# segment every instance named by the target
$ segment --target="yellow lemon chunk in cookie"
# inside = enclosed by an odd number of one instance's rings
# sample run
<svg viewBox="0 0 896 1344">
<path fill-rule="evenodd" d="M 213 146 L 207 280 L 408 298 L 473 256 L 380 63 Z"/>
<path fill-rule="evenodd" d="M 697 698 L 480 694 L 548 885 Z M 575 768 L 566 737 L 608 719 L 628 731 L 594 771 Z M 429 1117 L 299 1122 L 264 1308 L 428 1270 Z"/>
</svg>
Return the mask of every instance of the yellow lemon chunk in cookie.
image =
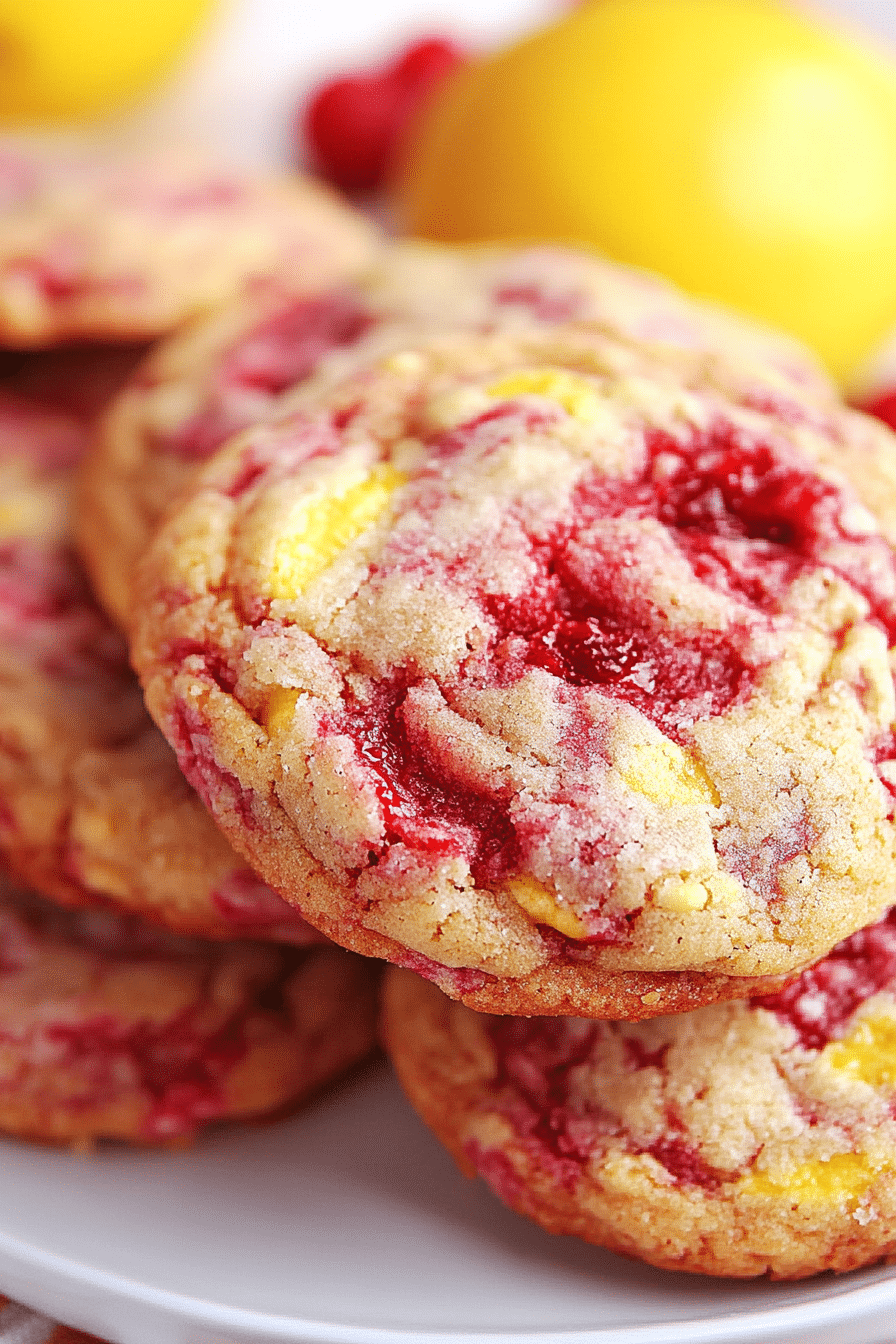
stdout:
<svg viewBox="0 0 896 1344">
<path fill-rule="evenodd" d="M 709 902 L 710 894 L 705 884 L 694 878 L 686 878 L 669 876 L 655 885 L 654 894 L 655 902 L 658 907 L 671 912 L 684 914 L 705 908 Z"/>
<path fill-rule="evenodd" d="M 286 599 L 299 596 L 309 583 L 325 570 L 349 544 L 375 523 L 387 508 L 393 493 L 407 478 L 387 463 L 367 471 L 348 469 L 343 477 L 329 480 L 328 487 L 302 500 L 293 519 L 291 534 L 278 539 L 269 580 L 269 589 L 272 596 Z"/>
<path fill-rule="evenodd" d="M 685 914 L 711 906 L 733 912 L 743 907 L 744 893 L 739 880 L 720 870 L 706 874 L 698 875 L 684 873 L 667 875 L 654 883 L 651 889 L 654 902 L 657 907 L 672 913 Z"/>
<path fill-rule="evenodd" d="M 269 736 L 275 738 L 282 736 L 288 731 L 293 719 L 297 701 L 301 692 L 297 689 L 277 687 L 270 692 L 264 707 L 263 724 Z"/>
<path fill-rule="evenodd" d="M 29 508 L 26 499 L 13 497 L 0 500 L 0 539 L 10 539 L 17 536 L 27 535 L 30 529 L 28 525 L 34 511 Z"/>
<path fill-rule="evenodd" d="M 862 1018 L 848 1036 L 825 1047 L 824 1057 L 831 1066 L 875 1087 L 890 1086 L 896 1081 L 896 1019 L 888 1016 Z"/>
<path fill-rule="evenodd" d="M 587 937 L 587 930 L 584 924 L 567 905 L 560 903 L 556 895 L 530 875 L 523 874 L 506 879 L 502 887 L 537 923 L 549 925 L 570 938 L 581 939 Z"/>
<path fill-rule="evenodd" d="M 674 805 L 699 804 L 717 806 L 719 801 L 718 794 L 702 766 L 673 742 L 666 740 L 658 743 L 636 743 L 628 747 L 617 767 L 624 782 L 633 790 L 660 805 Z"/>
<path fill-rule="evenodd" d="M 778 1178 L 761 1172 L 751 1172 L 740 1181 L 740 1190 L 744 1193 L 788 1200 L 798 1204 L 833 1203 L 860 1198 L 870 1187 L 882 1166 L 862 1153 L 846 1153 L 835 1155 L 826 1160 L 813 1161 L 802 1164 L 789 1173 Z"/>
<path fill-rule="evenodd" d="M 22 473 L 23 479 L 16 480 L 18 474 L 13 465 L 5 474 L 3 495 L 0 499 L 0 540 L 10 540 L 20 537 L 52 536 L 64 528 L 69 508 L 64 492 L 46 483 L 38 490 L 26 472 Z"/>
<path fill-rule="evenodd" d="M 523 395 L 537 395 L 556 402 L 572 417 L 588 423 L 597 419 L 599 414 L 599 400 L 594 386 L 585 378 L 561 369 L 544 368 L 525 370 L 510 375 L 490 385 L 486 390 L 490 396 L 500 399 L 517 397 Z"/>
</svg>

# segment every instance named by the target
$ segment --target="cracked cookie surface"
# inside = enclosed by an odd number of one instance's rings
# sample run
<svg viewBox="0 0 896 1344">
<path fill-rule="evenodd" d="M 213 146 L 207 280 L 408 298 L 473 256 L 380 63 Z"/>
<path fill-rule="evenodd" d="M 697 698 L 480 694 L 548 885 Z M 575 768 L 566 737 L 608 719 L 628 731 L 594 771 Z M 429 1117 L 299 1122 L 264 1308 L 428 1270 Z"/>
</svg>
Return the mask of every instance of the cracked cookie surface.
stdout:
<svg viewBox="0 0 896 1344">
<path fill-rule="evenodd" d="M 518 1018 L 477 1015 L 409 972 L 389 970 L 384 991 L 384 1041 L 411 1101 L 469 1175 L 479 1173 L 502 1200 L 552 1232 L 570 1234 L 665 1268 L 729 1276 L 795 1278 L 832 1269 L 842 1272 L 893 1254 L 896 1243 L 896 916 L 891 912 L 881 922 L 854 935 L 779 993 L 640 1023 L 611 1023 L 562 1018 Z"/>
<path fill-rule="evenodd" d="M 89 432 L 86 421 L 3 391 L 0 395 L 0 853 L 23 882 L 66 904 L 107 905 L 139 912 L 181 931 L 215 938 L 256 937 L 303 943 L 321 939 L 294 910 L 271 891 L 231 849 L 183 777 L 171 751 L 148 716 L 122 640 L 95 603 L 71 545 L 71 478 Z"/>
<path fill-rule="evenodd" d="M 157 347 L 109 409 L 82 470 L 79 541 L 101 600 L 122 627 L 130 623 L 133 570 L 160 518 L 195 469 L 231 435 L 268 417 L 325 363 L 336 366 L 397 335 L 397 330 L 463 325 L 473 329 L 545 327 L 571 321 L 660 349 L 736 354 L 744 386 L 768 394 L 831 398 L 831 387 L 810 356 L 786 338 L 746 324 L 708 306 L 697 305 L 659 279 L 609 263 L 593 255 L 555 247 L 451 250 L 401 243 L 380 254 L 375 266 L 352 283 L 332 286 L 330 274 L 309 269 L 280 275 L 198 320 Z"/>
<path fill-rule="evenodd" d="M 6 887 L 0 892 L 0 1130 L 33 1139 L 78 1145 L 106 1137 L 147 1144 L 184 1142 L 213 1122 L 264 1115 L 296 1105 L 367 1056 L 375 1042 L 375 967 L 337 948 L 323 947 L 301 951 L 245 942 L 213 943 L 171 935 L 135 919 L 105 912 L 65 911 Z"/>
<path fill-rule="evenodd" d="M 338 942 L 418 969 L 473 1007 L 499 1011 L 644 1017 L 750 991 L 753 977 L 789 975 L 880 914 L 891 903 L 894 879 L 894 692 L 889 650 L 896 636 L 892 438 L 885 429 L 834 404 L 757 393 L 734 358 L 653 347 L 575 328 L 420 339 L 308 389 L 304 406 L 224 447 L 159 534 L 142 573 L 146 596 L 135 653 L 152 711 L 209 808 L 269 882 Z"/>
</svg>

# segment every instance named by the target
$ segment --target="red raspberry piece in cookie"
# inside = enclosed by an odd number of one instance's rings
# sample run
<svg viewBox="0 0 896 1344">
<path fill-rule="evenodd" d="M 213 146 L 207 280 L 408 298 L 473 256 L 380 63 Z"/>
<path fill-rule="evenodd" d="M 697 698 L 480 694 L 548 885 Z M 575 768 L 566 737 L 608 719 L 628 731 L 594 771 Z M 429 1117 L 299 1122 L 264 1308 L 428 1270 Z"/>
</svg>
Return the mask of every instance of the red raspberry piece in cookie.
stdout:
<svg viewBox="0 0 896 1344">
<path fill-rule="evenodd" d="M 610 1023 L 568 1018 L 491 1017 L 474 1014 L 407 972 L 389 971 L 383 998 L 386 1045 L 412 1103 L 469 1174 L 479 1174 L 505 1202 L 552 1232 L 572 1234 L 664 1268 L 720 1275 L 796 1278 L 830 1269 L 843 1271 L 892 1255 L 896 1235 L 896 916 L 892 911 L 879 923 L 854 935 L 778 994 L 639 1023 Z"/>
<path fill-rule="evenodd" d="M 176 937 L 122 916 L 61 910 L 5 889 L 0 896 L 0 1130 L 30 1138 L 78 1144 L 105 1137 L 140 1143 L 182 1142 L 213 1122 L 268 1114 L 296 1105 L 366 1056 L 374 1045 L 375 975 L 372 966 L 333 947 L 300 951 L 248 943 L 217 944 Z"/>
<path fill-rule="evenodd" d="M 159 519 L 200 461 L 207 459 L 228 437 L 268 417 L 299 394 L 309 379 L 319 380 L 411 328 L 463 325 L 475 330 L 548 326 L 571 321 L 660 349 L 687 350 L 711 360 L 718 349 L 736 358 L 742 396 L 784 409 L 807 398 L 829 400 L 833 390 L 810 356 L 785 338 L 741 323 L 714 309 L 691 302 L 661 280 L 608 263 L 592 255 L 556 247 L 448 249 L 402 244 L 383 255 L 374 269 L 352 283 L 322 289 L 320 276 L 298 272 L 242 295 L 239 300 L 202 318 L 158 347 L 110 408 L 87 460 L 82 480 L 79 541 L 102 601 L 121 626 L 130 623 L 132 572 Z"/>
<path fill-rule="evenodd" d="M 829 399 L 763 403 L 735 357 L 651 345 L 570 326 L 419 337 L 312 388 L 291 413 L 231 443 L 204 469 L 156 539 L 143 570 L 145 598 L 134 652 L 152 710 L 191 780 L 239 849 L 312 923 L 345 945 L 419 969 L 474 1008 L 638 1018 L 748 991 L 755 977 L 789 975 L 887 908 L 896 876 L 894 691 L 890 649 L 896 640 L 896 523 L 892 437 Z"/>
<path fill-rule="evenodd" d="M 178 930 L 214 938 L 260 937 L 302 944 L 321 940 L 296 911 L 264 885 L 230 848 L 182 776 L 171 751 L 146 714 L 123 640 L 95 603 L 70 544 L 70 495 L 73 471 L 89 434 L 85 422 L 7 393 L 0 398 L 0 851 L 21 880 L 62 902 L 133 909 Z"/>
<path fill-rule="evenodd" d="M 351 274 L 367 263 L 377 244 L 371 226 L 320 187 L 299 178 L 266 179 L 203 163 L 158 158 L 113 160 L 94 157 L 16 154 L 10 150 L 0 168 L 0 193 L 8 194 L 0 230 L 0 336 L 5 346 L 31 348 L 73 340 L 123 341 L 152 339 L 240 290 L 244 284 L 282 270 L 303 269 L 323 283 Z"/>
</svg>

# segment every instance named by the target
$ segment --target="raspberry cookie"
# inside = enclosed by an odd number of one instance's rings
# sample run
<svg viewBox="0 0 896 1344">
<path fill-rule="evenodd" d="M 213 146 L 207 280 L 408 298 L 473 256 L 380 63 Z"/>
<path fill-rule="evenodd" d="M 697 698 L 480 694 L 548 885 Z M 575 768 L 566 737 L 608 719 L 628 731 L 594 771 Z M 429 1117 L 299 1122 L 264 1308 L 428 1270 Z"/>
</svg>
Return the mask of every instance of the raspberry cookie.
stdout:
<svg viewBox="0 0 896 1344">
<path fill-rule="evenodd" d="M 111 408 L 85 464 L 82 481 L 80 543 L 102 602 L 122 626 L 130 620 L 132 572 L 158 521 L 198 463 L 209 457 L 232 434 L 264 419 L 321 366 L 368 354 L 372 345 L 396 339 L 402 329 L 462 324 L 476 330 L 549 326 L 571 321 L 654 347 L 735 354 L 744 388 L 758 396 L 831 399 L 833 389 L 808 354 L 789 340 L 687 300 L 662 280 L 603 261 L 594 255 L 558 248 L 448 250 L 404 243 L 383 254 L 377 266 L 353 284 L 310 292 L 313 276 L 280 277 L 280 289 L 259 290 L 199 320 L 158 347 Z"/>
<path fill-rule="evenodd" d="M 556 331 L 446 337 L 395 350 L 334 384 L 291 414 L 225 446 L 157 536 L 142 573 L 147 598 L 135 651 L 150 707 L 193 783 L 241 852 L 319 928 L 345 945 L 417 969 L 475 1008 L 501 1012 L 640 1017 L 750 991 L 751 978 L 791 974 L 887 908 L 896 882 L 894 691 L 889 649 L 896 640 L 896 553 L 861 497 L 894 498 L 893 438 L 883 426 L 843 409 L 742 396 L 738 365 L 559 327 Z"/>
<path fill-rule="evenodd" d="M 210 1122 L 268 1114 L 297 1104 L 366 1056 L 374 1045 L 375 972 L 371 964 L 331 946 L 300 951 L 248 943 L 217 944 L 181 938 L 107 912 L 64 911 L 4 889 L 0 903 L 0 1130 L 35 1139 L 76 1144 L 107 1136 L 146 1144 L 190 1139 Z"/>
<path fill-rule="evenodd" d="M 285 269 L 311 272 L 322 282 L 349 274 L 367 262 L 375 246 L 373 230 L 362 218 L 314 183 L 295 178 L 264 179 L 178 159 L 111 160 L 27 154 L 5 149 L 0 160 L 0 197 L 4 205 L 0 234 L 0 344 L 22 348 L 47 346 L 70 340 L 125 341 L 157 337 L 253 280 Z"/>
<path fill-rule="evenodd" d="M 386 1044 L 411 1101 L 468 1174 L 479 1173 L 505 1202 L 554 1233 L 569 1233 L 668 1269 L 743 1277 L 795 1278 L 827 1270 L 845 1271 L 896 1253 L 896 916 L 891 912 L 881 922 L 854 935 L 777 994 L 632 1025 L 546 1017 L 525 1019 L 474 1014 L 409 972 L 389 971 L 383 996 Z"/>
<path fill-rule="evenodd" d="M 132 909 L 182 931 L 216 938 L 259 937 L 302 943 L 321 939 L 234 854 L 179 771 L 173 754 L 146 714 L 123 641 L 96 606 L 69 543 L 71 476 L 88 432 L 84 422 L 5 393 L 0 396 L 0 852 L 22 881 L 67 904 L 109 904 Z"/>
</svg>

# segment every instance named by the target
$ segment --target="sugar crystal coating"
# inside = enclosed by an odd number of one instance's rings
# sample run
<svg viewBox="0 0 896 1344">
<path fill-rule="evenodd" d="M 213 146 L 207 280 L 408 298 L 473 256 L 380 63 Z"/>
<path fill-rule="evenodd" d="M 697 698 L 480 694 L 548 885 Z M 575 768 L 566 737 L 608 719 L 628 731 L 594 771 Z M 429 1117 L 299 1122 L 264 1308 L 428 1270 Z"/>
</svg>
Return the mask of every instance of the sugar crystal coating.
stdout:
<svg viewBox="0 0 896 1344">
<path fill-rule="evenodd" d="M 615 1009 L 630 1017 L 664 1011 L 666 976 L 698 974 L 697 996 L 730 994 L 735 979 L 789 974 L 880 914 L 891 898 L 894 870 L 892 644 L 896 611 L 891 442 L 885 431 L 817 396 L 764 402 L 736 359 L 642 344 L 575 327 L 415 338 L 316 383 L 278 420 L 231 443 L 204 471 L 157 541 L 143 574 L 150 590 L 135 651 L 153 712 L 184 761 L 204 760 L 200 789 L 216 816 L 270 882 L 337 940 L 399 960 L 422 956 L 449 993 L 457 970 L 486 977 L 456 991 L 475 1006 L 608 1014 L 605 976 L 659 976 Z"/>
<path fill-rule="evenodd" d="M 894 1159 L 896 1076 L 896 918 L 891 910 L 879 923 L 854 935 L 776 995 L 706 1008 L 645 1023 L 611 1023 L 569 1018 L 490 1017 L 472 1013 L 406 972 L 388 972 L 384 998 L 384 1030 L 387 1047 L 410 1099 L 465 1169 L 479 1173 L 502 1200 L 553 1232 L 570 1233 L 669 1269 L 722 1275 L 796 1278 L 830 1269 L 845 1270 L 891 1255 L 896 1241 L 896 1163 Z"/>
</svg>

